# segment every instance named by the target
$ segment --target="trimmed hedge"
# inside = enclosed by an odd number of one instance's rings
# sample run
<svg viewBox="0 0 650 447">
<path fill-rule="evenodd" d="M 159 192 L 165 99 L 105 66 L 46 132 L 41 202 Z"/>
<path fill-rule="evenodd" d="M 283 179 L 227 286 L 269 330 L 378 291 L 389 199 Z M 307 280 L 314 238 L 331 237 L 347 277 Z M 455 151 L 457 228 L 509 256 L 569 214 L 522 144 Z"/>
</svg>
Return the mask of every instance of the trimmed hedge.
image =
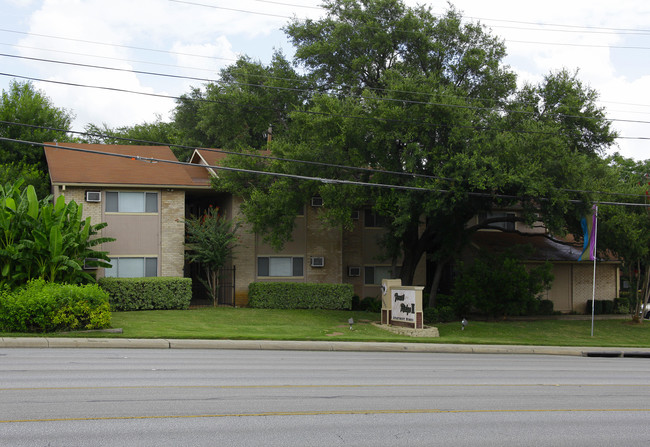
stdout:
<svg viewBox="0 0 650 447">
<path fill-rule="evenodd" d="M 615 313 L 615 304 L 614 300 L 595 300 L 594 309 L 594 313 L 599 315 L 604 314 L 611 314 Z M 586 309 L 585 314 L 591 314 L 592 310 L 592 300 L 588 300 L 586 303 Z"/>
<path fill-rule="evenodd" d="M 41 279 L 37 279 L 29 282 L 26 286 L 13 292 L 6 290 L 0 290 L 0 330 L 11 332 L 49 332 L 66 330 L 97 329 L 110 327 L 111 315 L 108 298 L 108 294 L 95 284 L 89 285 L 76 285 L 49 283 Z"/>
<path fill-rule="evenodd" d="M 349 284 L 296 283 L 284 282 L 256 282 L 249 285 L 249 306 L 253 308 L 296 309 L 328 309 L 332 310 L 343 309 L 350 310 L 354 293 L 353 286 Z"/>
<path fill-rule="evenodd" d="M 109 294 L 111 308 L 116 311 L 154 310 L 189 309 L 192 293 L 192 282 L 190 278 L 172 277 L 148 277 L 144 278 L 100 278 L 97 283 Z"/>
</svg>

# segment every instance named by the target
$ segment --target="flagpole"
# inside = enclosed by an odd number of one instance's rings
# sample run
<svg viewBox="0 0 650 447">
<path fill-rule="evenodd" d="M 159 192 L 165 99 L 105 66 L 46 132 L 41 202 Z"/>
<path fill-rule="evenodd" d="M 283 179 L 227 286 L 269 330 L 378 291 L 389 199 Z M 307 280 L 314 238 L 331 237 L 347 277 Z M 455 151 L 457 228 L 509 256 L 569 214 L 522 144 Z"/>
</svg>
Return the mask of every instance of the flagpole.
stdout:
<svg viewBox="0 0 650 447">
<path fill-rule="evenodd" d="M 593 266 L 592 289 L 592 306 L 591 329 L 591 338 L 594 334 L 594 326 L 595 304 L 596 275 L 597 243 L 597 228 L 598 206 L 594 204 L 593 231 L 593 250 L 592 254 L 593 258 Z"/>
</svg>

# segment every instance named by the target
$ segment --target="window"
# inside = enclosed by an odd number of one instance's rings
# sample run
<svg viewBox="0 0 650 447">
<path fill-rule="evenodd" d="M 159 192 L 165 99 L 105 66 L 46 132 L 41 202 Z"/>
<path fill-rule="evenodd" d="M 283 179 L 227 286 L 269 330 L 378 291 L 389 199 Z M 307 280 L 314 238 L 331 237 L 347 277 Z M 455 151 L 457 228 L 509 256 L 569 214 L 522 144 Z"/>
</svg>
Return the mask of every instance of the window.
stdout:
<svg viewBox="0 0 650 447">
<path fill-rule="evenodd" d="M 364 212 L 364 227 L 386 227 L 386 219 L 382 216 L 375 213 L 370 209 L 366 209 Z"/>
<path fill-rule="evenodd" d="M 156 277 L 157 275 L 158 259 L 154 257 L 117 257 L 115 258 L 111 258 L 110 263 L 113 267 L 105 269 L 105 277 L 118 277 L 122 278 L 131 277 Z"/>
<path fill-rule="evenodd" d="M 369 285 L 381 285 L 382 279 L 390 279 L 394 278 L 392 274 L 392 268 L 389 266 L 366 266 L 364 269 L 364 284 Z"/>
<path fill-rule="evenodd" d="M 507 217 L 508 218 L 513 218 L 517 215 L 515 213 L 495 212 L 483 212 L 479 214 L 479 223 L 484 223 L 486 219 L 499 218 Z M 494 228 L 499 228 L 508 231 L 515 231 L 515 221 L 509 222 L 497 222 L 489 224 L 489 227 Z"/>
<path fill-rule="evenodd" d="M 258 257 L 258 277 L 296 277 L 303 276 L 303 257 Z"/>
<path fill-rule="evenodd" d="M 158 193 L 154 192 L 110 192 L 106 192 L 106 212 L 131 213 L 158 213 Z"/>
</svg>

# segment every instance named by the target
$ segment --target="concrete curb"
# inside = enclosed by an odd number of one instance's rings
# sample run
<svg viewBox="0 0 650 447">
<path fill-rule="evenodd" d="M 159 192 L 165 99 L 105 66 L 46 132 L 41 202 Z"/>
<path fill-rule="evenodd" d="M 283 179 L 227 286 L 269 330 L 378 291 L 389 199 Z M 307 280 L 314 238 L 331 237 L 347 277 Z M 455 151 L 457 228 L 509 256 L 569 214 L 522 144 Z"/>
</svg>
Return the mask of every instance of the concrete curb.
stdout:
<svg viewBox="0 0 650 447">
<path fill-rule="evenodd" d="M 248 350 L 290 350 L 313 351 L 366 352 L 406 352 L 439 353 L 518 354 L 557 355 L 574 356 L 609 357 L 650 358 L 650 349 L 623 348 L 573 347 L 541 346 L 494 345 L 445 344 L 425 343 L 391 343 L 369 342 L 289 341 L 261 340 L 209 340 L 187 339 L 139 339 L 117 338 L 62 338 L 34 337 L 20 338 L 6 337 L 0 339 L 0 348 L 92 348 L 147 349 L 197 349 Z"/>
</svg>

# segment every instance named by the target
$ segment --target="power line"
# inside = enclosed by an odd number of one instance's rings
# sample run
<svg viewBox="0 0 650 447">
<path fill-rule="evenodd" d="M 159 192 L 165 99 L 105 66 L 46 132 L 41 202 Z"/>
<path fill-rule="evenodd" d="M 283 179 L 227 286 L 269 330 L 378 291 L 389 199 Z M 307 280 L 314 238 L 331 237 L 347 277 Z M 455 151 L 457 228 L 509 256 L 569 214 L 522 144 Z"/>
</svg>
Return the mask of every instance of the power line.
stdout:
<svg viewBox="0 0 650 447">
<path fill-rule="evenodd" d="M 479 131 L 494 130 L 515 134 L 554 135 L 559 135 L 555 132 L 496 128 L 489 126 L 467 125 L 450 125 L 446 124 L 442 125 L 436 125 L 422 121 L 402 119 L 386 118 L 371 116 L 364 116 L 313 111 L 296 108 L 292 112 L 310 115 L 321 116 L 325 116 L 363 120 L 379 121 L 387 123 L 397 123 L 427 126 L 434 128 L 450 128 L 467 129 Z M 195 98 L 184 96 L 180 97 L 172 95 L 148 92 L 136 91 L 114 87 L 98 86 L 32 77 L 0 72 L 0 76 L 4 76 L 33 81 L 62 85 L 102 90 L 168 99 L 179 101 L 183 100 L 232 105 L 232 102 L 201 98 Z M 250 109 L 258 109 L 275 110 L 270 107 L 252 106 L 237 104 L 233 104 L 240 107 L 247 107 Z M 644 140 L 649 137 L 620 137 L 616 136 L 615 139 L 631 139 Z M 469 105 L 464 108 L 471 108 Z"/>
<path fill-rule="evenodd" d="M 190 80 L 223 84 L 228 84 L 277 90 L 310 93 L 314 93 L 316 89 L 308 89 L 292 87 L 270 86 L 272 85 L 244 83 L 236 81 L 223 81 L 211 79 L 139 70 L 110 67 L 88 64 L 61 61 L 48 59 L 13 55 L 0 52 L 0 56 L 72 66 L 130 73 L 147 75 L 170 78 Z M 497 108 L 483 107 L 468 105 L 440 103 L 382 97 L 368 97 L 360 95 L 346 94 L 342 96 L 360 99 L 368 99 L 380 101 L 397 102 L 404 104 L 412 104 L 444 107 L 497 112 L 506 110 L 503 108 Z M 643 124 L 650 124 L 650 121 L 622 119 L 614 118 L 606 118 L 610 121 Z M 601 118 L 564 114 L 557 114 L 558 117 L 573 118 L 584 118 L 597 120 Z M 516 110 L 511 113 L 526 114 L 535 114 L 531 111 L 520 111 Z M 465 96 L 465 100 L 470 99 Z"/>
<path fill-rule="evenodd" d="M 116 44 L 97 41 L 64 37 L 14 30 L 0 28 L 0 32 L 4 32 L 32 36 L 76 42 L 86 43 L 96 45 L 129 49 L 159 53 L 194 57 L 208 59 L 222 59 L 218 57 L 187 53 L 165 50 L 120 44 Z M 229 61 L 233 59 L 225 59 Z"/>
<path fill-rule="evenodd" d="M 4 29 L 0 29 L 0 31 L 22 34 L 55 39 L 59 39 L 99 45 L 120 47 L 160 53 L 166 53 L 176 55 L 180 55 L 210 59 L 216 59 L 230 61 L 236 61 L 236 59 L 201 55 L 189 53 L 171 51 L 135 46 L 115 44 L 81 39 L 68 38 L 64 37 L 33 33 Z M 413 92 L 375 88 L 370 90 L 385 91 L 390 91 L 402 93 L 422 94 L 431 95 L 420 92 Z M 168 0 L 172 2 L 186 3 L 220 9 L 229 9 L 211 5 L 205 5 L 177 0 Z M 98 56 L 80 53 L 64 52 L 57 50 L 48 50 L 43 51 L 51 51 L 95 57 Z M 603 46 L 584 44 L 574 44 L 578 46 L 593 47 L 597 48 Z M 545 44 L 544 42 L 510 41 L 518 43 L 526 43 Z M 620 48 L 635 48 L 645 50 L 650 49 L 650 47 L 627 47 L 621 46 Z M 548 43 L 551 45 L 574 45 L 566 43 Z M 494 99 L 476 98 L 481 100 L 494 101 Z M 274 78 L 267 75 L 254 75 L 256 76 Z M 128 61 L 127 59 L 109 58 L 114 59 Z M 155 64 L 158 65 L 173 66 L 168 64 Z M 142 61 L 134 61 L 132 62 L 151 63 Z M 32 47 L 26 47 L 24 48 L 39 49 Z M 334 86 L 340 89 L 341 86 Z"/>
<path fill-rule="evenodd" d="M 73 131 L 45 126 L 41 126 L 0 120 L 1 124 L 11 125 L 81 135 L 100 138 L 109 138 L 121 141 L 130 142 L 134 142 L 148 145 L 177 147 L 184 149 L 197 150 L 254 158 L 276 161 L 289 162 L 324 167 L 351 170 L 376 174 L 383 174 L 403 176 L 433 180 L 442 180 L 454 182 L 459 180 L 453 178 L 413 173 L 358 167 L 336 164 L 295 159 L 277 157 L 265 155 L 239 152 L 220 149 L 207 148 L 161 142 L 103 134 L 89 132 Z"/>
<path fill-rule="evenodd" d="M 596 45 L 548 42 L 525 41 L 519 40 L 503 39 L 507 42 L 542 45 L 555 45 L 598 48 L 625 49 L 650 50 L 650 47 L 627 46 L 605 45 Z M 231 8 L 188 1 L 180 0 L 167 0 L 171 2 L 222 10 L 273 17 L 288 19 L 293 19 L 293 17 L 283 15 Z M 626 33 L 618 32 L 621 34 L 634 34 L 647 35 L 650 31 L 628 29 Z M 561 30 L 537 29 L 529 29 L 533 31 L 560 32 L 579 32 L 581 31 Z M 585 31 L 593 33 L 616 33 L 615 29 L 602 28 L 603 31 Z M 498 28 L 513 28 L 505 26 L 495 26 Z M 401 32 L 413 32 L 406 30 L 401 30 Z M 594 29 L 591 27 L 581 27 L 588 29 Z M 545 25 L 548 26 L 563 26 L 561 25 Z M 443 14 L 437 14 L 435 15 L 443 16 Z M 531 23 L 529 22 L 521 22 L 524 23 Z M 382 29 L 378 27 L 375 29 Z"/>
<path fill-rule="evenodd" d="M 284 158 L 258 154 L 246 153 L 217 149 L 183 145 L 154 141 L 87 132 L 71 131 L 44 126 L 11 122 L 0 120 L 2 124 L 14 125 L 23 127 L 34 128 L 94 137 L 105 138 L 110 138 L 121 141 L 139 143 L 158 146 L 167 146 L 233 155 L 245 157 L 310 165 L 364 172 L 375 174 L 383 174 L 401 176 L 431 180 L 443 180 L 453 182 L 459 182 L 461 179 L 405 172 L 358 167 L 305 160 Z M 559 191 L 586 194 L 608 195 L 613 196 L 645 198 L 645 194 L 618 193 L 614 192 L 582 190 L 562 188 L 555 188 Z M 506 198 L 509 196 L 504 196 L 500 198 Z"/>
<path fill-rule="evenodd" d="M 467 125 L 434 125 L 423 121 L 402 119 L 386 118 L 371 116 L 364 116 L 313 111 L 296 108 L 292 112 L 317 116 L 326 116 L 371 121 L 379 121 L 387 123 L 408 124 L 426 126 L 433 128 L 452 128 L 476 130 L 476 131 L 495 130 L 515 134 L 554 135 L 558 135 L 558 132 L 523 130 L 505 129 L 496 129 L 489 126 Z M 128 93 L 168 99 L 173 99 L 177 101 L 186 100 L 210 103 L 233 105 L 233 103 L 226 101 L 201 98 L 179 97 L 170 95 L 130 90 L 113 87 L 99 86 L 94 86 L 83 84 L 37 78 L 4 73 L 0 73 L 0 76 L 10 76 L 16 78 L 55 84 L 103 90 L 115 92 Z M 251 106 L 243 105 L 234 103 L 235 106 L 244 107 L 251 109 L 266 110 L 275 110 L 271 107 Z"/>
<path fill-rule="evenodd" d="M 209 69 L 197 67 L 192 67 L 138 60 L 105 56 L 94 54 L 83 53 L 49 49 L 27 46 L 9 44 L 0 42 L 0 45 L 10 46 L 18 48 L 32 49 L 42 51 L 112 60 L 137 63 L 183 69 L 188 69 L 200 71 L 214 72 L 214 69 Z M 389 93 L 410 94 L 417 96 L 433 96 L 435 93 L 430 93 L 413 91 L 379 88 L 368 88 L 369 91 Z M 298 78 L 289 78 L 274 76 L 268 74 L 246 73 L 249 76 L 264 79 L 269 79 L 302 83 L 306 83 L 310 80 Z M 6 54 L 1 54 L 1 56 L 35 60 L 70 65 L 76 65 L 77 63 L 68 62 Z M 639 104 L 600 100 L 601 103 L 626 105 L 636 107 L 650 107 L 650 104 Z M 141 72 L 130 69 L 119 69 L 111 67 L 106 67 L 96 66 L 89 64 L 77 64 L 80 66 L 85 66 L 99 68 L 104 68 L 110 70 L 120 70 L 137 73 Z M 220 81 L 209 79 L 179 75 L 178 78 L 190 79 L 219 83 Z M 643 114 L 650 114 L 649 112 L 617 110 L 616 112 L 624 113 Z M 445 94 L 440 97 L 460 99 L 466 99 L 468 98 L 449 94 Z M 497 102 L 498 100 L 491 98 L 474 97 L 479 101 Z M 520 101 L 510 102 L 510 104 L 535 105 L 533 103 Z M 244 73 L 244 70 L 230 66 L 229 70 L 235 73 L 240 72 Z M 646 123 L 646 121 L 639 121 L 616 119 L 609 120 L 632 122 Z M 252 84 L 245 85 L 258 86 L 268 88 L 280 88 L 271 86 Z M 150 74 L 160 76 L 174 76 L 161 73 L 150 73 Z M 220 59 L 236 62 L 237 59 L 220 58 L 214 57 Z M 348 94 L 336 93 L 340 96 L 353 96 Z M 341 89 L 342 85 L 333 85 L 334 88 Z M 317 91 L 317 89 L 302 89 L 305 91 Z M 149 74 L 149 73 L 144 71 L 140 73 Z M 633 139 L 642 139 L 637 137 L 633 137 Z M 624 139 L 628 137 L 619 137 Z"/>
<path fill-rule="evenodd" d="M 148 157 L 144 157 L 137 155 L 119 154 L 82 148 L 76 148 L 57 144 L 57 145 L 0 137 L 0 141 L 60 149 L 93 154 L 116 157 L 151 163 L 165 163 L 177 165 L 195 167 L 197 166 L 219 170 L 249 174 L 262 175 L 277 177 L 319 182 L 325 184 L 333 184 L 402 190 L 420 192 L 433 192 L 443 194 L 452 194 L 451 190 L 401 185 L 355 181 L 299 175 L 221 166 L 217 165 L 198 165 L 193 163 Z M 465 192 L 468 196 L 497 199 L 523 200 L 527 197 L 519 196 L 487 193 Z M 650 207 L 650 204 L 644 204 L 624 202 L 617 202 L 595 201 L 599 204 L 608 205 Z M 567 199 L 569 203 L 583 204 L 583 200 Z M 549 201 L 549 198 L 535 198 L 540 201 Z"/>
<path fill-rule="evenodd" d="M 254 11 L 244 10 L 233 8 L 211 5 L 203 4 L 194 2 L 177 0 L 167 0 L 174 3 L 185 4 L 194 6 L 198 6 L 215 9 L 224 10 L 235 12 L 241 12 L 243 13 L 274 17 L 287 19 L 291 19 L 291 17 L 282 15 Z"/>
</svg>

